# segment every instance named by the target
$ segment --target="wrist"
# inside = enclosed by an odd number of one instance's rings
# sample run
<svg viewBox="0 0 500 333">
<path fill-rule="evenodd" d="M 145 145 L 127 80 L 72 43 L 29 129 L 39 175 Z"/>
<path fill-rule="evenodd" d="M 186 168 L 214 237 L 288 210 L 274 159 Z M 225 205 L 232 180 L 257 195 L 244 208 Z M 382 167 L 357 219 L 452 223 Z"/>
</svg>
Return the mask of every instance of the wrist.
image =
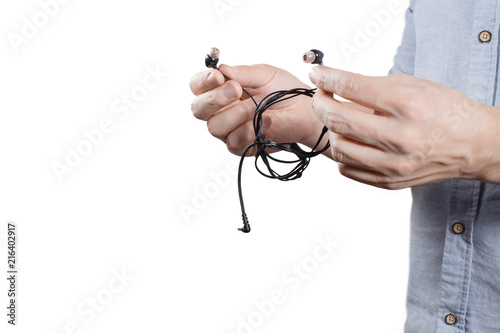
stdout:
<svg viewBox="0 0 500 333">
<path fill-rule="evenodd" d="M 470 136 L 472 141 L 471 149 L 472 163 L 462 170 L 465 178 L 500 184 L 500 108 L 483 105 L 478 114 L 478 125 L 475 129 L 475 135 Z"/>
<path fill-rule="evenodd" d="M 307 146 L 312 149 L 316 144 L 323 130 L 324 124 L 320 122 L 314 114 L 311 121 L 309 135 L 298 142 Z M 329 135 L 327 131 L 316 148 L 316 150 L 322 149 L 327 143 L 329 139 Z M 331 154 L 330 149 L 325 150 L 322 154 L 330 158 L 332 158 Z"/>
</svg>

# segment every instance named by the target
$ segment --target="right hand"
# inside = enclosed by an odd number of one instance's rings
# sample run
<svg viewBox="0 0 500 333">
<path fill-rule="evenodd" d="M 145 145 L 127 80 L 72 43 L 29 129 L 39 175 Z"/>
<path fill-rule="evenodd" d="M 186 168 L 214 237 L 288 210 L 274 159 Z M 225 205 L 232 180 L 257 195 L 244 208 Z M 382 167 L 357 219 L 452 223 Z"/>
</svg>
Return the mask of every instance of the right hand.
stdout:
<svg viewBox="0 0 500 333">
<path fill-rule="evenodd" d="M 256 139 L 253 128 L 253 118 L 256 108 L 252 100 L 242 91 L 242 87 L 250 93 L 258 103 L 268 94 L 275 91 L 296 88 L 309 88 L 307 85 L 285 70 L 268 65 L 238 66 L 232 67 L 225 65 L 221 65 L 218 70 L 213 69 L 196 74 L 192 78 L 190 84 L 191 91 L 197 96 L 192 103 L 191 109 L 196 118 L 206 121 L 209 132 L 214 136 L 224 142 L 231 153 L 241 155 L 246 147 Z M 279 143 L 290 142 L 299 142 L 311 146 L 316 142 L 323 126 L 314 113 L 311 106 L 311 98 L 304 96 L 299 96 L 276 104 L 266 110 L 263 115 L 262 131 L 267 140 L 271 140 Z M 247 152 L 249 156 L 255 154 L 256 147 Z M 223 74 L 232 79 L 226 81 Z"/>
</svg>

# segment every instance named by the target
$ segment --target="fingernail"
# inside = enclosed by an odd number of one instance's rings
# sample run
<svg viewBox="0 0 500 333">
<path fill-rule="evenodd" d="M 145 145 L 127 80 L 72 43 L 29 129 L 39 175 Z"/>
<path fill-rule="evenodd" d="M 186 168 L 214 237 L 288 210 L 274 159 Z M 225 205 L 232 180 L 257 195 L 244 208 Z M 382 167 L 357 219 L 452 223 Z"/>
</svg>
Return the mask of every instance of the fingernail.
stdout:
<svg viewBox="0 0 500 333">
<path fill-rule="evenodd" d="M 216 83 L 216 79 L 213 73 L 210 73 L 206 80 L 208 84 L 209 83 L 211 85 L 215 84 Z"/>
<path fill-rule="evenodd" d="M 316 83 L 319 78 L 320 72 L 320 70 L 318 66 L 315 66 L 311 71 L 309 74 L 309 79 L 310 77 L 311 82 Z"/>
<path fill-rule="evenodd" d="M 267 116 L 263 116 L 262 123 L 262 128 L 261 126 L 262 131 L 264 131 L 268 130 L 271 126 L 272 122 L 271 118 Z"/>
<path fill-rule="evenodd" d="M 236 99 L 237 95 L 237 92 L 235 88 L 230 84 L 225 84 L 227 85 L 223 87 L 222 92 L 223 96 L 227 99 L 231 100 Z"/>
</svg>

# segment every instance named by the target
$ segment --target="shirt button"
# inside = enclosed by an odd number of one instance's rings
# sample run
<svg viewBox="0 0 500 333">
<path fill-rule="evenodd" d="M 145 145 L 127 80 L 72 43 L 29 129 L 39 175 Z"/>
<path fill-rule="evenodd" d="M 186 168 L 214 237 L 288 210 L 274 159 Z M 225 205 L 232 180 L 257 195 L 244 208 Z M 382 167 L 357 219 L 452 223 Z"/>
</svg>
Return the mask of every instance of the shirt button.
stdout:
<svg viewBox="0 0 500 333">
<path fill-rule="evenodd" d="M 462 234 L 464 232 L 465 228 L 463 224 L 458 222 L 453 224 L 452 229 L 453 233 L 458 234 Z"/>
<path fill-rule="evenodd" d="M 481 31 L 478 36 L 480 42 L 482 43 L 486 43 L 490 42 L 492 35 L 489 31 L 483 30 L 485 31 Z"/>
<path fill-rule="evenodd" d="M 445 320 L 446 324 L 450 325 L 454 325 L 455 324 L 457 320 L 456 316 L 452 314 L 449 314 L 445 316 Z"/>
</svg>

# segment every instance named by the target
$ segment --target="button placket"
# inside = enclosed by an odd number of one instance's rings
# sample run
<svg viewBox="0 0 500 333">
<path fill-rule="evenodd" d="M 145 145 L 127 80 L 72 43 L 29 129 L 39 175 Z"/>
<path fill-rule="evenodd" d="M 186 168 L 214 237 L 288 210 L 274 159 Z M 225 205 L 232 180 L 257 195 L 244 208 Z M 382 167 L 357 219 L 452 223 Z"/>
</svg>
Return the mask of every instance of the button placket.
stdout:
<svg viewBox="0 0 500 333">
<path fill-rule="evenodd" d="M 462 317 L 466 317 L 467 299 L 467 295 L 470 285 L 471 265 L 471 240 L 473 232 L 473 222 L 478 208 L 479 188 L 480 190 L 479 182 L 458 179 L 454 179 L 451 183 L 452 188 L 448 223 L 443 257 L 441 281 L 442 290 L 441 303 L 439 317 L 438 332 L 448 332 L 453 326 L 453 329 L 462 329 L 464 324 Z"/>
</svg>

